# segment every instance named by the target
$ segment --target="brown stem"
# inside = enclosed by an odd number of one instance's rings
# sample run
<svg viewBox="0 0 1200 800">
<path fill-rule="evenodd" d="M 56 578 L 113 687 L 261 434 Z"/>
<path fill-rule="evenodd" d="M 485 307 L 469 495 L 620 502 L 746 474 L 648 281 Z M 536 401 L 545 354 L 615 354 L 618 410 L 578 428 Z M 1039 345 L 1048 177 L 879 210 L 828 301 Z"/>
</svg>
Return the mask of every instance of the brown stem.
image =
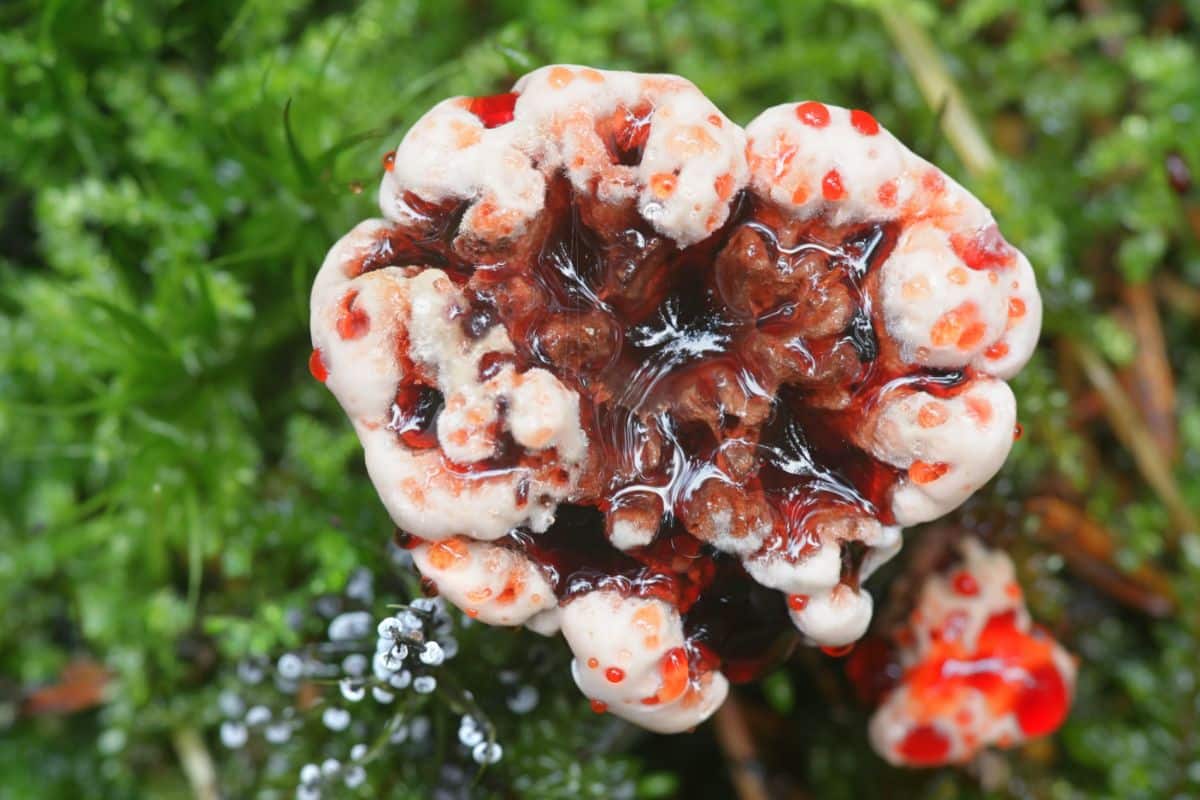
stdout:
<svg viewBox="0 0 1200 800">
<path fill-rule="evenodd" d="M 771 796 L 764 780 L 764 768 L 759 759 L 752 735 L 739 702 L 734 694 L 730 695 L 714 717 L 716 736 L 725 756 L 730 775 L 739 800 L 769 800 Z"/>
</svg>

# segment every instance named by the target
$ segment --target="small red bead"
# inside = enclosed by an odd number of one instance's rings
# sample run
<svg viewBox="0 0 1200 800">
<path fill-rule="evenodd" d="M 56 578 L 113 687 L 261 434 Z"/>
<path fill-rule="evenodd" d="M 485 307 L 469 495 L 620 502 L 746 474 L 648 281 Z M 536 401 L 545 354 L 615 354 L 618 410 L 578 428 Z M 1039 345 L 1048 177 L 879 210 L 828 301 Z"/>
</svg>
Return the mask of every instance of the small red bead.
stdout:
<svg viewBox="0 0 1200 800">
<path fill-rule="evenodd" d="M 605 672 L 605 676 L 608 681 L 612 683 L 619 683 L 625 679 L 625 671 L 618 667 L 609 667 Z"/>
<path fill-rule="evenodd" d="M 979 585 L 974 576 L 970 572 L 962 571 L 956 574 L 953 579 L 953 588 L 958 594 L 966 596 L 974 596 L 979 594 Z"/>
<path fill-rule="evenodd" d="M 822 192 L 825 199 L 829 201 L 834 201 L 842 199 L 846 194 L 839 171 L 835 170 L 828 171 L 822 180 Z"/>
<path fill-rule="evenodd" d="M 1017 422 L 1014 427 L 1014 432 L 1013 436 L 1015 441 L 1021 439 L 1023 435 L 1024 429 L 1023 425 L 1019 422 Z"/>
<path fill-rule="evenodd" d="M 831 657 L 838 658 L 848 655 L 850 653 L 854 650 L 855 645 L 853 642 L 849 644 L 835 647 L 831 646 L 824 646 L 820 648 L 822 652 Z"/>
<path fill-rule="evenodd" d="M 395 155 L 395 151 L 390 151 L 383 156 L 382 163 L 385 171 L 390 172 L 394 170 Z"/>
<path fill-rule="evenodd" d="M 324 364 L 322 355 L 320 349 L 314 349 L 311 354 L 308 363 L 309 371 L 315 379 L 322 383 L 326 382 L 328 375 L 328 371 L 326 365 Z"/>
<path fill-rule="evenodd" d="M 798 118 L 801 122 L 815 128 L 821 128 L 827 126 L 830 121 L 830 116 L 828 108 L 822 103 L 814 101 L 809 101 L 798 104 L 795 111 Z"/>
<path fill-rule="evenodd" d="M 519 95 L 512 92 L 488 96 L 475 97 L 470 100 L 469 110 L 480 119 L 485 128 L 494 128 L 512 121 L 514 117 L 515 103 Z"/>
<path fill-rule="evenodd" d="M 798 613 L 803 611 L 809 603 L 809 596 L 801 594 L 788 595 L 788 605 L 791 610 Z"/>
<path fill-rule="evenodd" d="M 595 699 L 591 699 L 590 704 L 592 711 L 598 714 L 604 714 L 607 710 L 607 704 L 602 701 Z"/>
<path fill-rule="evenodd" d="M 850 121 L 853 127 L 860 133 L 867 136 L 877 135 L 880 129 L 879 124 L 871 114 L 863 110 L 855 109 L 850 112 Z"/>
</svg>

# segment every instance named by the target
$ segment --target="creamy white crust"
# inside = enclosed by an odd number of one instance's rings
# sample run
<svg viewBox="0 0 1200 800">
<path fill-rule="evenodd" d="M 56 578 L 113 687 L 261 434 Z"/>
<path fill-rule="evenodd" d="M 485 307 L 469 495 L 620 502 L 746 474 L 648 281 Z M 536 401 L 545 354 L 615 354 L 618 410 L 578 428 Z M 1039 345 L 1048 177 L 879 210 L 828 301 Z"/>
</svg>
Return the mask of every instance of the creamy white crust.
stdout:
<svg viewBox="0 0 1200 800">
<path fill-rule="evenodd" d="M 595 590 L 567 602 L 562 610 L 562 632 L 573 653 L 572 673 L 581 691 L 608 711 L 652 731 L 669 734 L 688 730 L 708 718 L 723 702 L 728 692 L 728 682 L 720 672 L 704 672 L 689 676 L 684 648 L 685 642 L 681 617 L 673 607 L 659 600 L 626 596 L 612 590 Z"/>
<path fill-rule="evenodd" d="M 571 65 L 554 65 L 537 70 L 520 79 L 514 87 L 517 97 L 512 121 L 490 129 L 468 108 L 469 98 L 451 98 L 440 103 L 415 123 L 396 150 L 393 170 L 385 176 L 379 195 L 385 216 L 397 220 L 413 219 L 414 212 L 404 200 L 404 192 L 412 192 L 427 201 L 466 200 L 470 204 L 460 226 L 464 234 L 492 242 L 519 236 L 542 210 L 547 179 L 562 170 L 576 189 L 612 205 L 631 201 L 655 229 L 684 248 L 706 237 L 728 218 L 730 197 L 746 184 L 745 134 L 688 81 L 677 76 L 605 71 Z M 604 119 L 627 109 L 631 112 L 647 106 L 649 132 L 639 164 L 633 166 L 617 163 L 597 128 Z"/>
<path fill-rule="evenodd" d="M 459 536 L 437 542 L 423 542 L 413 549 L 413 560 L 423 576 L 434 581 L 440 596 L 462 609 L 469 616 L 487 624 L 513 626 L 528 623 L 532 617 L 558 607 L 553 587 L 539 569 L 523 553 L 508 547 Z"/>
</svg>

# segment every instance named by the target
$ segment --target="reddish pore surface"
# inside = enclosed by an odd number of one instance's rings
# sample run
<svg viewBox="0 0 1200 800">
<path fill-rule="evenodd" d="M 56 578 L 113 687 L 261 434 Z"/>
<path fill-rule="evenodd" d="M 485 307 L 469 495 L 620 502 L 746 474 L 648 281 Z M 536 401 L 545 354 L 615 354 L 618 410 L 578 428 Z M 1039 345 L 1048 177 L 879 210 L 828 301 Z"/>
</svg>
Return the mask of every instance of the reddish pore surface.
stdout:
<svg viewBox="0 0 1200 800">
<path fill-rule="evenodd" d="M 705 240 L 683 250 L 653 230 L 631 206 L 604 205 L 560 176 L 550 181 L 543 216 L 517 240 L 484 242 L 459 231 L 463 205 L 433 205 L 410 193 L 403 198 L 420 222 L 390 228 L 348 271 L 353 275 L 395 264 L 444 269 L 467 297 L 457 316 L 467 336 L 481 338 L 495 325 L 504 325 L 518 353 L 489 355 L 480 366 L 484 379 L 514 360 L 518 369 L 545 367 L 578 393 L 590 452 L 572 503 L 559 506 L 556 523 L 543 535 L 516 530 L 500 542 L 524 551 L 545 571 L 562 601 L 598 587 L 663 599 L 684 614 L 690 666 L 721 667 L 732 680 L 750 680 L 792 642 L 780 635 L 792 631 L 782 594 L 756 585 L 736 559 L 716 550 L 712 508 L 732 509 L 732 537 L 768 530 L 766 546 L 798 560 L 814 549 L 816 525 L 831 516 L 857 515 L 891 522 L 889 492 L 902 473 L 860 450 L 853 437 L 879 393 L 924 390 L 946 398 L 959 392 L 968 374 L 914 369 L 901 363 L 874 312 L 878 266 L 895 245 L 898 223 L 832 226 L 824 219 L 793 221 L 764 201 L 745 193 L 732 198 L 730 220 Z M 389 427 L 411 448 L 436 448 L 435 421 L 443 402 L 434 384 L 410 368 L 397 391 Z M 638 164 L 649 132 L 649 108 L 623 108 L 596 123 L 615 163 Z M 471 464 L 446 464 L 458 474 L 486 476 L 552 463 L 552 454 L 525 451 L 508 437 L 490 459 Z M 659 531 L 650 545 L 623 552 L 610 545 L 606 534 L 620 518 Z M 472 99 L 467 106 L 490 128 L 511 121 L 516 94 Z M 862 547 L 843 547 L 843 581 L 857 587 Z M 350 297 L 338 332 L 358 336 L 371 321 L 357 317 Z M 516 496 L 519 503 L 546 503 L 523 483 Z M 876 131 L 864 111 L 855 124 L 865 136 Z M 821 106 L 803 114 L 807 124 L 822 125 Z M 840 197 L 840 176 L 827 179 L 826 194 Z M 317 353 L 312 371 L 321 380 L 325 372 Z M 944 465 L 924 466 L 931 476 Z"/>
</svg>

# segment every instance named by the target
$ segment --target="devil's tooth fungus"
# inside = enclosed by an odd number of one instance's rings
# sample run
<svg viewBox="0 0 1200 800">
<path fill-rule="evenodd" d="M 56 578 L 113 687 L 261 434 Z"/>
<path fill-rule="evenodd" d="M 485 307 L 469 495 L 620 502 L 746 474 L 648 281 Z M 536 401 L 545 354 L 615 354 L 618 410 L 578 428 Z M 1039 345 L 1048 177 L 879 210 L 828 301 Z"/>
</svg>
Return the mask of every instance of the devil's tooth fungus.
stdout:
<svg viewBox="0 0 1200 800">
<path fill-rule="evenodd" d="M 421 572 L 446 599 L 480 622 L 562 632 L 574 654 L 574 678 L 593 704 L 656 731 L 685 731 L 713 713 L 733 681 L 753 678 L 767 663 L 770 646 L 790 622 L 812 643 L 834 648 L 856 641 L 869 623 L 873 602 L 861 582 L 901 548 L 900 527 L 935 519 L 959 505 L 997 471 L 1011 447 L 1016 422 L 1014 397 L 1005 382 L 1028 360 L 1039 334 L 1041 306 L 1029 262 L 1001 236 L 988 210 L 962 187 L 902 145 L 868 113 L 815 102 L 775 106 L 742 130 L 683 78 L 551 65 L 523 77 L 507 95 L 445 99 L 420 119 L 386 160 L 379 200 L 385 218 L 363 221 L 330 250 L 312 289 L 312 373 L 336 395 L 363 442 L 369 474 Z"/>
</svg>

